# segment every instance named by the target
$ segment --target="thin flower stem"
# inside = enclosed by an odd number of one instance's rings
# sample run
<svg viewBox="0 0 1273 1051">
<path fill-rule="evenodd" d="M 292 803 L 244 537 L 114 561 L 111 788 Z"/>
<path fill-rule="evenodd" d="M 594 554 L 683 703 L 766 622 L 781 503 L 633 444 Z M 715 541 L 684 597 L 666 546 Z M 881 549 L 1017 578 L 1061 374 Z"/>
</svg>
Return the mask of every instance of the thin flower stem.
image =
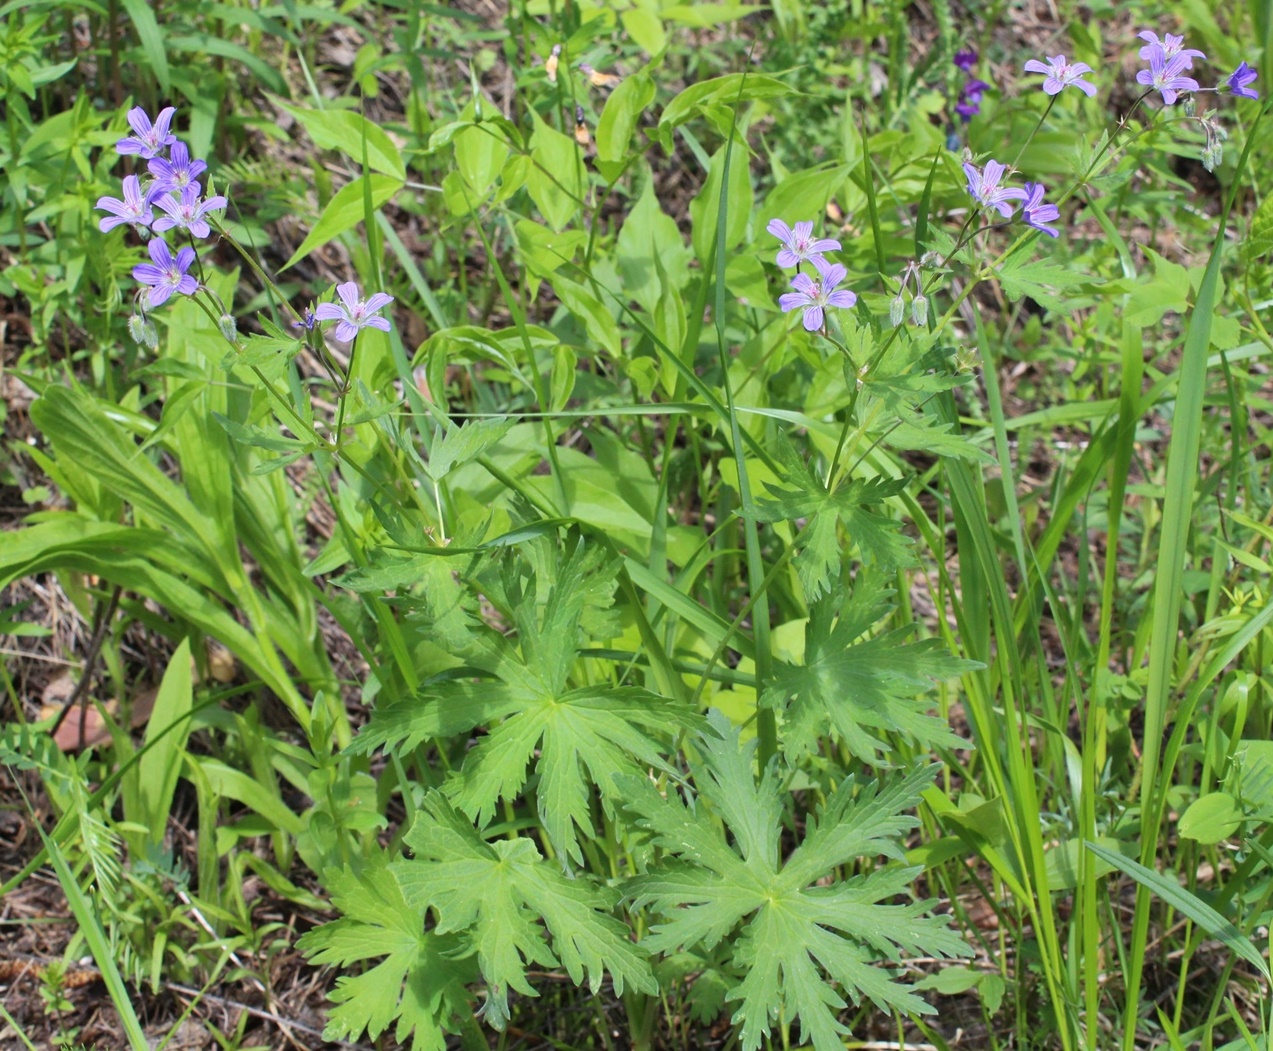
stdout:
<svg viewBox="0 0 1273 1051">
<path fill-rule="evenodd" d="M 1009 166 L 1009 171 L 1016 171 L 1018 162 L 1023 154 L 1039 131 L 1050 113 L 1059 95 L 1052 95 L 1048 103 L 1031 133 L 1022 144 L 1013 160 Z"/>
</svg>

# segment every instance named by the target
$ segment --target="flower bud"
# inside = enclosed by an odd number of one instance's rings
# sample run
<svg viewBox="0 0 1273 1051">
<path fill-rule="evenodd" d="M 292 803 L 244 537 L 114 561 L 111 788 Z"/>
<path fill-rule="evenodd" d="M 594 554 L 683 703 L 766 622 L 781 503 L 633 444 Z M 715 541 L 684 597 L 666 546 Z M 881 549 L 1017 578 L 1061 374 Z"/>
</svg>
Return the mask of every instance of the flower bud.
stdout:
<svg viewBox="0 0 1273 1051">
<path fill-rule="evenodd" d="M 1183 104 L 1183 110 L 1186 117 L 1194 117 L 1196 112 L 1196 98 L 1192 95 L 1187 95 Z"/>
<path fill-rule="evenodd" d="M 890 325 L 895 328 L 899 326 L 903 323 L 905 308 L 905 303 L 900 293 L 890 302 Z"/>
<path fill-rule="evenodd" d="M 223 313 L 218 321 L 218 328 L 225 339 L 229 342 L 234 343 L 237 339 L 237 324 L 233 316 L 227 313 Z"/>
<path fill-rule="evenodd" d="M 924 295 L 920 294 L 914 297 L 911 304 L 911 316 L 913 323 L 919 326 L 925 326 L 927 319 L 928 300 Z"/>
<path fill-rule="evenodd" d="M 129 334 L 135 342 L 152 350 L 156 349 L 158 344 L 158 338 L 156 326 L 143 314 L 134 313 L 129 317 L 128 326 Z"/>
<path fill-rule="evenodd" d="M 1201 155 L 1201 161 L 1205 169 L 1209 172 L 1214 172 L 1215 168 L 1221 163 L 1223 147 L 1217 143 L 1212 143 L 1203 149 Z"/>
</svg>

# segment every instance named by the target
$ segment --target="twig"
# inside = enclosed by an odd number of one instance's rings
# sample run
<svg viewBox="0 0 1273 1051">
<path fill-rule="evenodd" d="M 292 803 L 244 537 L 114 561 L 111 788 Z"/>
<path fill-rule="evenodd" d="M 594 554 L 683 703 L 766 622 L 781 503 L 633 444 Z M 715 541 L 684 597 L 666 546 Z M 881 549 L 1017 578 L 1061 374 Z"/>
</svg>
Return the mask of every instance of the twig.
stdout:
<svg viewBox="0 0 1273 1051">
<path fill-rule="evenodd" d="M 170 982 L 165 987 L 177 993 L 247 1012 L 251 1016 L 274 1023 L 286 1030 L 293 1030 L 354 1051 L 369 1051 L 364 1045 L 356 1044 L 337 1039 L 325 1037 L 322 1031 L 302 1023 L 282 1018 L 277 1014 L 224 997 L 209 993 L 203 993 L 192 987 Z"/>
<path fill-rule="evenodd" d="M 116 585 L 109 600 L 106 610 L 97 623 L 85 658 L 83 671 L 70 696 L 64 703 L 49 732 L 50 736 L 55 735 L 71 710 L 83 697 L 92 678 L 94 668 L 111 621 L 118 606 L 123 586 Z M 79 747 L 83 749 L 85 741 L 87 706 L 81 710 L 79 730 Z"/>
</svg>

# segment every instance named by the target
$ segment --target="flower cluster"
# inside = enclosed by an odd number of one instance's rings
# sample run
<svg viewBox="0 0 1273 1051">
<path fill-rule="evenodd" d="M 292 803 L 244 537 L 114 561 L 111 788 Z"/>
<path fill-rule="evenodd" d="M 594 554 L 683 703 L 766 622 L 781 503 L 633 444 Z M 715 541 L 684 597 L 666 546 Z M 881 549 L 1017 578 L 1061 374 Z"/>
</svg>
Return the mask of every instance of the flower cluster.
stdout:
<svg viewBox="0 0 1273 1051">
<path fill-rule="evenodd" d="M 141 106 L 128 111 L 127 120 L 133 134 L 116 142 L 116 152 L 145 160 L 150 178 L 145 183 L 134 173 L 122 180 L 122 198 L 102 196 L 95 207 L 110 214 L 100 220 L 99 228 L 106 233 L 121 225 L 131 226 L 148 239 L 147 250 L 152 262 L 136 265 L 131 274 L 143 287 L 136 297 L 136 312 L 129 318 L 129 331 L 135 340 L 153 349 L 157 344 L 157 330 L 146 314 L 176 294 L 193 296 L 203 285 L 189 272 L 198 260 L 194 246 L 182 246 L 176 253 L 160 235 L 170 230 L 184 231 L 189 239 L 211 237 L 209 216 L 228 206 L 224 195 L 204 196 L 199 178 L 208 170 L 205 161 L 193 158 L 188 148 L 171 130 L 175 107 L 164 108 L 153 121 Z M 351 282 L 337 286 L 340 303 L 325 303 L 306 311 L 297 326 L 313 332 L 320 321 L 338 321 L 333 334 L 338 341 L 351 341 L 363 327 L 390 330 L 390 322 L 377 314 L 394 299 L 380 291 L 361 301 L 357 285 Z M 219 327 L 233 343 L 238 331 L 232 316 L 222 308 Z"/>
<path fill-rule="evenodd" d="M 965 161 L 962 166 L 968 180 L 967 191 L 976 203 L 984 208 L 997 210 L 1002 217 L 1010 220 L 1014 217 L 1017 201 L 1021 202 L 1021 219 L 1027 225 L 1052 237 L 1058 237 L 1059 231 L 1049 224 L 1060 218 L 1058 206 L 1043 202 L 1045 187 L 1039 183 L 1026 183 L 1024 187 L 1012 187 L 1001 184 L 1008 171 L 1007 166 L 990 159 L 982 170 L 969 161 Z"/>
<path fill-rule="evenodd" d="M 793 290 L 778 297 L 782 312 L 803 309 L 802 327 L 811 332 L 821 330 L 825 323 L 826 307 L 851 308 L 858 299 L 853 291 L 836 287 L 847 277 L 844 265 L 828 263 L 824 253 L 841 249 L 840 241 L 832 239 L 814 239 L 813 222 L 797 222 L 793 228 L 781 219 L 773 219 L 766 227 L 767 231 L 779 239 L 783 245 L 776 257 L 777 266 L 784 268 L 795 267 L 798 271 L 791 283 Z M 817 273 L 817 280 L 799 270 L 803 262 L 809 262 Z"/>
<path fill-rule="evenodd" d="M 130 324 L 130 330 L 139 341 L 154 346 L 154 326 L 145 319 L 146 311 L 160 306 L 174 294 L 191 296 L 199 289 L 199 282 L 189 271 L 198 259 L 194 247 L 185 246 L 175 253 L 163 238 L 151 235 L 175 229 L 185 231 L 190 238 L 206 238 L 212 233 L 206 215 L 226 208 L 226 198 L 218 194 L 204 199 L 198 177 L 208 169 L 204 161 L 192 158 L 187 146 L 177 140 L 170 127 L 176 111 L 173 107 L 164 108 L 153 121 L 141 106 L 132 108 L 126 117 L 133 134 L 117 141 L 116 152 L 145 160 L 150 178 L 144 184 L 136 173 L 123 178 L 121 199 L 102 195 L 95 207 L 109 214 L 98 222 L 103 233 L 122 225 L 131 226 L 149 239 L 147 250 L 152 262 L 139 264 L 133 270 L 133 276 L 145 289 L 137 297 L 138 314 Z"/>
<path fill-rule="evenodd" d="M 955 112 L 960 116 L 964 124 L 970 123 L 972 117 L 979 113 L 982 95 L 993 86 L 973 75 L 973 71 L 978 59 L 977 52 L 970 50 L 961 50 L 954 55 L 953 63 L 967 78 L 961 86 L 959 100 L 954 107 Z"/>
</svg>

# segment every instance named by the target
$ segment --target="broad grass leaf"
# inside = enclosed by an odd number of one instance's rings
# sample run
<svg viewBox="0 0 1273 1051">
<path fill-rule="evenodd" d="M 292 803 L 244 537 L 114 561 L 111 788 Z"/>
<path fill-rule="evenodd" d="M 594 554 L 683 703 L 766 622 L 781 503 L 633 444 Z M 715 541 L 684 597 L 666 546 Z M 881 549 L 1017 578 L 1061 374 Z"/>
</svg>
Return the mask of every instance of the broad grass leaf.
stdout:
<svg viewBox="0 0 1273 1051">
<path fill-rule="evenodd" d="M 136 30 L 142 50 L 159 84 L 162 93 L 165 97 L 171 94 L 171 79 L 164 37 L 152 6 L 147 0 L 122 0 L 122 6 Z M 13 68 L 19 63 L 10 63 L 10 76 Z"/>
<path fill-rule="evenodd" d="M 622 12 L 620 16 L 625 31 L 632 40 L 651 57 L 655 57 L 662 53 L 667 43 L 667 36 L 660 17 L 654 11 L 638 6 Z"/>
<path fill-rule="evenodd" d="M 1191 920 L 1213 937 L 1221 941 L 1234 953 L 1254 966 L 1267 983 L 1273 980 L 1267 961 L 1249 938 L 1229 920 L 1178 883 L 1174 874 L 1169 878 L 1093 841 L 1086 841 L 1089 850 L 1157 895 Z"/>
<path fill-rule="evenodd" d="M 190 716 L 193 705 L 193 688 L 190 645 L 188 636 L 178 647 L 171 658 L 160 684 L 145 735 L 145 745 L 139 758 L 138 771 L 138 792 L 143 823 L 147 825 L 152 843 L 162 843 L 179 774 L 184 760 L 185 744 L 190 732 Z"/>
</svg>

